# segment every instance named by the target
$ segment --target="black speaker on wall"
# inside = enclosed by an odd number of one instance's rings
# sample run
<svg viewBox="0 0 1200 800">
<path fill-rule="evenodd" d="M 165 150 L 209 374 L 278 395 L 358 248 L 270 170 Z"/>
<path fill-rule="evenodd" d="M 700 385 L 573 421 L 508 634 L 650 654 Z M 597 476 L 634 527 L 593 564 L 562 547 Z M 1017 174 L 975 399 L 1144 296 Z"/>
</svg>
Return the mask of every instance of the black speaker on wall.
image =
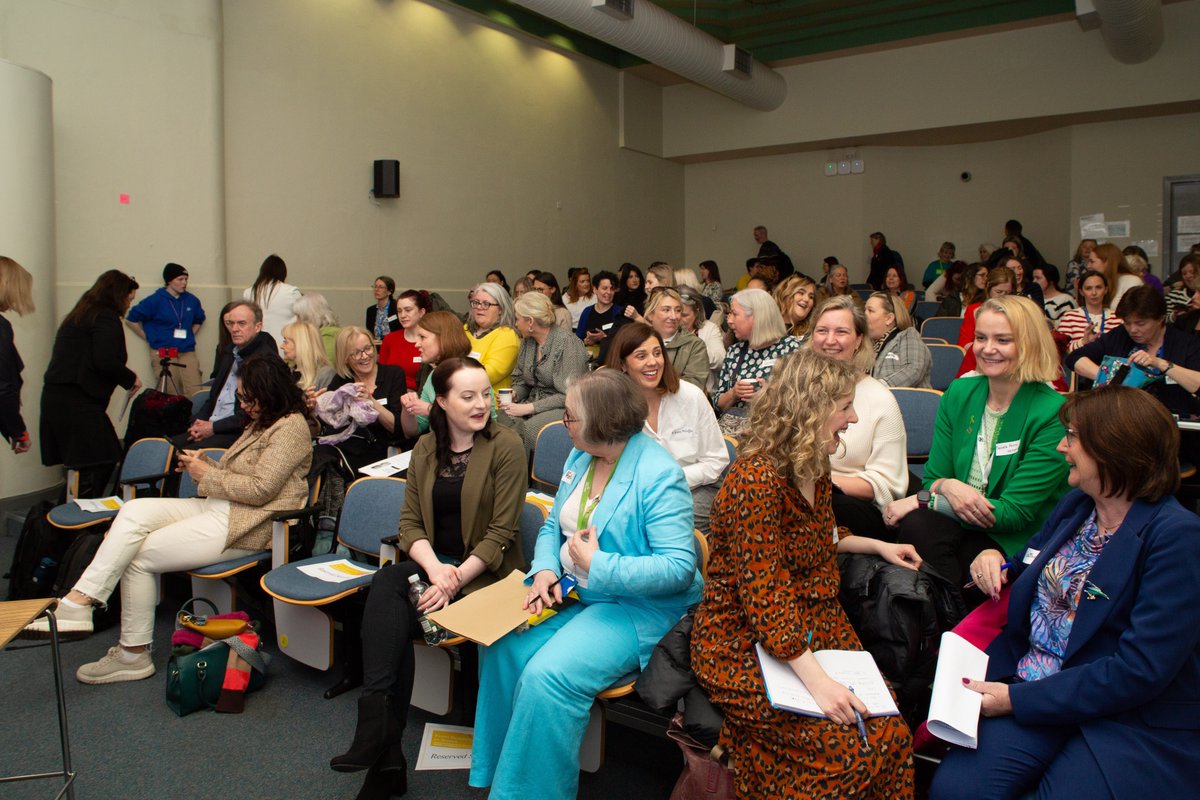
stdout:
<svg viewBox="0 0 1200 800">
<path fill-rule="evenodd" d="M 394 198 L 399 196 L 399 160 L 374 160 L 374 180 L 372 192 L 376 198 Z"/>
</svg>

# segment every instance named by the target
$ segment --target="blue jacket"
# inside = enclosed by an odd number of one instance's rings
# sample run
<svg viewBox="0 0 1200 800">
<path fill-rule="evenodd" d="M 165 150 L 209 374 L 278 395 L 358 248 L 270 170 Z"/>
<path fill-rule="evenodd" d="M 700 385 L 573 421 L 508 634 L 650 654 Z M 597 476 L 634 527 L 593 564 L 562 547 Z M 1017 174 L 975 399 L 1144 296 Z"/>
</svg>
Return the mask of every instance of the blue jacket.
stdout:
<svg viewBox="0 0 1200 800">
<path fill-rule="evenodd" d="M 203 324 L 206 317 L 198 298 L 186 291 L 177 299 L 164 287 L 160 287 L 157 291 L 142 300 L 125 314 L 127 321 L 141 324 L 151 347 L 156 349 L 174 347 L 181 352 L 195 351 L 196 344 L 192 326 Z M 173 332 L 178 328 L 184 330 L 186 334 L 183 339 L 176 339 Z"/>
<path fill-rule="evenodd" d="M 1195 796 L 1195 778 L 1200 775 L 1200 628 L 1194 617 L 1200 605 L 1200 518 L 1182 508 L 1173 497 L 1153 504 L 1138 500 L 1104 548 L 1088 577 L 1107 597 L 1080 601 L 1060 672 L 1037 681 L 1012 684 L 1010 691 L 1014 719 L 1024 725 L 1078 725 L 1116 798 L 1139 797 L 1149 788 L 1164 797 Z M 1077 489 L 1064 496 L 1042 529 L 1014 559 L 1007 625 L 989 648 L 988 679 L 1010 677 L 1029 646 L 1030 612 L 1041 571 L 1069 537 L 1074 536 L 1094 507 L 1093 500 Z M 1022 563 L 1031 551 L 1037 552 L 1028 566 Z"/>
<path fill-rule="evenodd" d="M 667 451 L 642 432 L 629 440 L 589 523 L 598 531 L 599 550 L 594 554 L 588 574 L 588 588 L 580 592 L 590 599 L 617 602 L 628 611 L 638 632 L 640 665 L 644 668 L 655 645 L 685 611 L 702 597 L 702 580 L 697 567 L 693 538 L 692 498 L 682 469 Z M 560 549 L 564 541 L 559 523 L 562 505 L 585 476 L 593 456 L 574 449 L 567 459 L 553 508 L 539 533 L 529 577 L 544 569 L 561 575 Z"/>
</svg>

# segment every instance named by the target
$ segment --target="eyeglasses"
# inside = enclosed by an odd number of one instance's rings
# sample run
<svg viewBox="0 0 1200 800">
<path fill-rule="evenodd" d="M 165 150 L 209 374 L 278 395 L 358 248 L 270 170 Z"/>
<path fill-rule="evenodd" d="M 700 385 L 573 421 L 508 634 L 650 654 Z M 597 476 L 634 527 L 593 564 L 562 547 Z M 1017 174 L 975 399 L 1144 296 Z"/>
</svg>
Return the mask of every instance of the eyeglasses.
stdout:
<svg viewBox="0 0 1200 800">
<path fill-rule="evenodd" d="M 499 307 L 499 303 L 476 300 L 471 300 L 470 303 L 471 308 L 476 309 L 485 309 L 491 307 Z"/>
<path fill-rule="evenodd" d="M 1068 444 L 1074 444 L 1078 439 L 1078 431 L 1074 429 L 1070 428 L 1066 428 L 1065 433 L 1065 437 Z"/>
<path fill-rule="evenodd" d="M 236 391 L 235 394 L 237 401 L 242 404 L 247 406 L 251 405 L 256 401 L 251 396 L 241 391 Z"/>
<path fill-rule="evenodd" d="M 564 410 L 563 414 L 562 419 L 564 426 L 569 427 L 574 424 L 578 422 L 578 419 L 572 416 L 568 411 Z"/>
<path fill-rule="evenodd" d="M 350 352 L 350 358 L 358 360 L 375 356 L 375 351 L 373 346 L 369 346 Z"/>
</svg>

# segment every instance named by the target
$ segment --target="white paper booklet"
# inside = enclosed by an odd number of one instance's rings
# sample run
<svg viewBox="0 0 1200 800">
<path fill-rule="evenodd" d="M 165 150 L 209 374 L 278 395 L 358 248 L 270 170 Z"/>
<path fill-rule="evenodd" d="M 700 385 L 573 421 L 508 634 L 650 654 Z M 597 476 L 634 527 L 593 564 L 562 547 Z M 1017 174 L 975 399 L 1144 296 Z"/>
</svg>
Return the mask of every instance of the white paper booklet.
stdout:
<svg viewBox="0 0 1200 800">
<path fill-rule="evenodd" d="M 109 511 L 120 510 L 123 504 L 122 498 L 116 496 L 94 499 L 76 499 L 73 501 L 81 510 L 91 513 L 99 513 Z"/>
<path fill-rule="evenodd" d="M 359 472 L 364 475 L 376 477 L 390 477 L 408 468 L 411 458 L 411 451 L 406 451 L 359 468 Z"/>
<path fill-rule="evenodd" d="M 869 717 L 898 715 L 899 711 L 871 654 L 865 651 L 824 650 L 813 653 L 815 658 L 830 678 L 852 689 L 867 707 Z M 755 644 L 769 702 L 776 708 L 817 717 L 826 716 L 795 672 L 785 663 L 771 656 L 759 643 Z"/>
<path fill-rule="evenodd" d="M 950 743 L 972 749 L 977 749 L 977 733 L 982 700 L 982 695 L 965 687 L 961 682 L 964 677 L 982 681 L 986 676 L 988 657 L 984 652 L 953 632 L 945 632 L 942 636 L 933 686 L 927 726 L 930 733 Z"/>
<path fill-rule="evenodd" d="M 326 582 L 340 583 L 373 573 L 376 569 L 355 563 L 344 558 L 338 560 L 309 565 L 299 566 L 298 570 L 307 575 Z"/>
</svg>

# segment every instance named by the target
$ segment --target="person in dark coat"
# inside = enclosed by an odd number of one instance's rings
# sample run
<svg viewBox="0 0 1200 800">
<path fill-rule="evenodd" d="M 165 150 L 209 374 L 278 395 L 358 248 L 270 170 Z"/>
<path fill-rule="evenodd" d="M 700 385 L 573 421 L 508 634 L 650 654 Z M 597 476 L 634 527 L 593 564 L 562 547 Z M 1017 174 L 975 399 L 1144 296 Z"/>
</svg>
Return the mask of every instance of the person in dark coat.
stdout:
<svg viewBox="0 0 1200 800">
<path fill-rule="evenodd" d="M 47 466 L 62 464 L 79 470 L 79 497 L 93 497 L 102 492 L 114 466 L 121 459 L 121 444 L 106 411 L 113 392 L 119 384 L 132 396 L 142 386 L 139 377 L 126 366 L 127 355 L 121 319 L 131 305 L 138 288 L 137 281 L 116 269 L 103 273 L 64 319 L 56 335 L 50 362 L 45 373 L 40 426 L 42 463 Z"/>
<path fill-rule="evenodd" d="M 14 453 L 24 453 L 30 449 L 30 436 L 20 412 L 23 363 L 16 349 L 12 325 L 6 318 L 0 315 L 0 433 L 10 444 Z M 0 312 L 13 311 L 22 316 L 35 310 L 31 292 L 32 278 L 29 272 L 11 258 L 0 256 Z"/>
<path fill-rule="evenodd" d="M 375 279 L 373 286 L 373 292 L 375 303 L 366 309 L 365 320 L 365 327 L 371 334 L 373 341 L 379 342 L 390 333 L 401 329 L 402 325 L 399 320 L 394 294 L 396 285 L 394 279 L 384 274 Z"/>
<path fill-rule="evenodd" d="M 777 281 L 782 281 L 794 273 L 794 265 L 789 256 L 775 243 L 769 239 L 767 229 L 763 226 L 757 226 L 753 232 L 755 240 L 759 245 L 759 250 L 754 260 L 759 263 L 764 263 L 775 267 L 778 273 Z"/>
<path fill-rule="evenodd" d="M 885 235 L 877 230 L 869 236 L 872 247 L 872 255 L 870 261 L 870 269 L 867 282 L 877 291 L 882 291 L 884 287 L 884 280 L 889 267 L 897 265 L 897 258 L 895 252 L 888 247 Z"/>
</svg>

